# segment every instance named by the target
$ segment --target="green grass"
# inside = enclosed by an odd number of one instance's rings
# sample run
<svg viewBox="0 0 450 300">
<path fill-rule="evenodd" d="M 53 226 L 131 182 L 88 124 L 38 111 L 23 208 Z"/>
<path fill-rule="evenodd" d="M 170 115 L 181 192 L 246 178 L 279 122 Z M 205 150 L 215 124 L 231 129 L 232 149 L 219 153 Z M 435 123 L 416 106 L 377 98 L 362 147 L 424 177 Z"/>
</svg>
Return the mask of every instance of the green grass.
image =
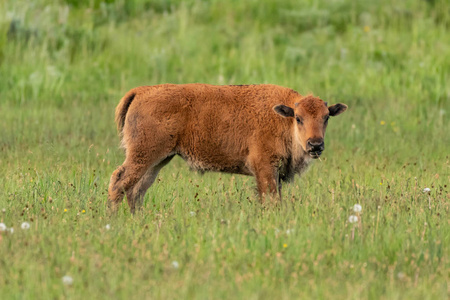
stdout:
<svg viewBox="0 0 450 300">
<path fill-rule="evenodd" d="M 106 298 L 187 299 L 448 299 L 450 292 L 449 162 L 450 66 L 450 5 L 445 1 L 273 1 L 172 1 L 168 0 L 98 1 L 3 0 L 0 4 L 0 187 L 0 220 L 15 232 L 0 232 L 0 299 L 102 299 Z M 323 160 L 317 161 L 305 175 L 284 187 L 284 202 L 278 206 L 261 206 L 256 198 L 254 178 L 210 172 L 202 176 L 189 170 L 181 159 L 176 159 L 162 171 L 146 196 L 144 211 L 131 216 L 125 202 L 116 216 L 108 216 L 105 207 L 109 175 L 124 160 L 114 122 L 114 108 L 122 96 L 134 86 L 164 83 L 202 82 L 216 84 L 272 83 L 289 87 L 305 94 L 311 92 L 331 103 L 342 102 L 350 106 L 346 113 L 330 121 Z M 355 203 L 363 205 L 357 225 L 347 222 Z M 71 275 L 73 285 L 63 285 L 62 276 Z M 21 230 L 21 223 L 30 222 L 30 230 Z M 429 195 L 422 192 L 425 187 L 432 189 Z"/>
</svg>

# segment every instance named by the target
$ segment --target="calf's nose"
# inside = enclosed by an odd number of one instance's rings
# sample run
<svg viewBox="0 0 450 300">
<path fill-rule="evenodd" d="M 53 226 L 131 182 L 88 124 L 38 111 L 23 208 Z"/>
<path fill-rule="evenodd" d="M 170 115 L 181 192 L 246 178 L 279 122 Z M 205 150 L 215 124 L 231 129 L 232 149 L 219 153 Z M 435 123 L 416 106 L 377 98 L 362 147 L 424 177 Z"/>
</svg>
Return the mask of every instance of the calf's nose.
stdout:
<svg viewBox="0 0 450 300">
<path fill-rule="evenodd" d="M 322 152 L 324 149 L 324 143 L 323 139 L 311 139 L 307 141 L 307 147 L 309 152 Z"/>
</svg>

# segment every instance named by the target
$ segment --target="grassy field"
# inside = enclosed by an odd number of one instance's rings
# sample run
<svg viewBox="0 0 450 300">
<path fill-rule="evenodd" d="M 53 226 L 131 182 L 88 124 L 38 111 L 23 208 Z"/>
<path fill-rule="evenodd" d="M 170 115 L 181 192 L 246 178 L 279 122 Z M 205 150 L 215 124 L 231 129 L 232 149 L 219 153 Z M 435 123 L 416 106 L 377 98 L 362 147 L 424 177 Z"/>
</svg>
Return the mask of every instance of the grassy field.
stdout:
<svg viewBox="0 0 450 300">
<path fill-rule="evenodd" d="M 441 299 L 450 298 L 449 150 L 450 142 L 450 6 L 446 0 L 412 1 L 217 0 L 211 1 L 129 0 L 84 1 L 68 0 L 2 0 L 0 6 L 0 221 L 8 228 L 0 233 L 0 299 Z M 272 83 L 290 87 L 304 94 L 311 92 L 330 103 L 343 102 L 350 106 L 346 113 L 330 121 L 323 157 L 303 177 L 284 187 L 284 202 L 278 206 L 258 204 L 253 177 L 213 173 L 202 175 L 190 171 L 180 158 L 167 165 L 145 197 L 145 209 L 132 217 L 125 202 L 116 216 L 108 216 L 105 205 L 110 174 L 124 160 L 114 122 L 114 110 L 119 100 L 131 87 L 164 83 L 201 82 L 215 84 Z M 354 213 L 353 204 L 360 204 L 363 211 Z M 350 223 L 349 216 L 358 215 L 358 222 Z M 25 221 L 31 228 L 20 228 Z"/>
</svg>

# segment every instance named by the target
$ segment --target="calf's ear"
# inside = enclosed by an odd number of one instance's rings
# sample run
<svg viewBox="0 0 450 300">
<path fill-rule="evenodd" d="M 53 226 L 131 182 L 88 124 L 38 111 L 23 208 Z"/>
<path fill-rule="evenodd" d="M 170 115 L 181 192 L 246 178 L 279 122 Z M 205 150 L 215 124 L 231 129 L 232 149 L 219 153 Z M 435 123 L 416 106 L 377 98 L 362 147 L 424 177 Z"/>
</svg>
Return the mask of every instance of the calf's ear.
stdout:
<svg viewBox="0 0 450 300">
<path fill-rule="evenodd" d="M 346 111 L 348 107 L 347 105 L 339 103 L 333 105 L 329 107 L 328 106 L 329 111 L 329 115 L 332 116 L 336 116 Z"/>
<path fill-rule="evenodd" d="M 294 111 L 292 108 L 284 105 L 277 105 L 273 107 L 274 111 L 280 115 L 284 117 L 293 117 L 295 116 Z"/>
</svg>

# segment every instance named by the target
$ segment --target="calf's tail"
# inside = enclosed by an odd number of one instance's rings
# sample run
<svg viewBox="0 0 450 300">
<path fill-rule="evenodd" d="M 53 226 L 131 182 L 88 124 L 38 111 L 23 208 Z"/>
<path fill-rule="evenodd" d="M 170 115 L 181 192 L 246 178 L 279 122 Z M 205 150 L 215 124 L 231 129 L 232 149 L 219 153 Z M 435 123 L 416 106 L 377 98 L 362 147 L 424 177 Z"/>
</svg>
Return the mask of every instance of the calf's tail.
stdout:
<svg viewBox="0 0 450 300">
<path fill-rule="evenodd" d="M 119 133 L 123 133 L 122 132 L 124 125 L 127 112 L 130 106 L 136 95 L 136 92 L 133 90 L 131 90 L 121 99 L 115 111 L 115 120 Z"/>
</svg>

